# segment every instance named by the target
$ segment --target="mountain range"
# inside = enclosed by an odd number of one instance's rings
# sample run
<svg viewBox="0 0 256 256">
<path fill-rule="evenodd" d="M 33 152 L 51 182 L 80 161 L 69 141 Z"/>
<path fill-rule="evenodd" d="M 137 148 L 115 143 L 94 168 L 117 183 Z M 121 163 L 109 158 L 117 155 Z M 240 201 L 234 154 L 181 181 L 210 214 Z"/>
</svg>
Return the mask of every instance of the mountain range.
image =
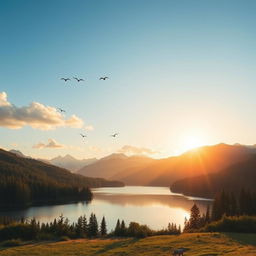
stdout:
<svg viewBox="0 0 256 256">
<path fill-rule="evenodd" d="M 81 168 L 88 165 L 93 163 L 97 161 L 97 158 L 93 158 L 83 159 L 80 160 L 68 154 L 64 156 L 59 156 L 48 160 L 46 159 L 37 158 L 36 160 L 37 160 L 63 168 L 72 171 L 70 172 L 75 172 Z M 30 156 L 24 155 L 21 151 L 13 149 L 12 149 L 8 151 L 20 157 L 27 158 L 31 158 Z"/>
<path fill-rule="evenodd" d="M 211 146 L 204 146 L 187 152 L 179 156 L 172 157 L 161 159 L 155 159 L 139 156 L 135 156 L 129 157 L 122 154 L 114 154 L 99 160 L 94 163 L 81 168 L 77 173 L 91 177 L 99 177 L 123 181 L 127 185 L 139 185 L 162 186 L 169 186 L 178 180 L 195 176 L 213 173 L 216 173 L 234 164 L 248 160 L 252 155 L 256 154 L 256 147 L 252 146 L 246 146 L 238 144 L 234 145 L 229 145 L 223 143 Z"/>
<path fill-rule="evenodd" d="M 242 187 L 252 187 L 251 180 L 254 180 L 254 176 L 256 171 L 253 164 L 256 156 L 256 145 L 250 146 L 237 144 L 231 145 L 222 143 L 216 145 L 200 147 L 186 152 L 178 156 L 171 157 L 160 159 L 154 159 L 143 156 L 129 156 L 119 153 L 112 154 L 98 160 L 94 158 L 90 159 L 78 160 L 69 155 L 62 157 L 57 157 L 47 161 L 47 163 L 59 166 L 64 167 L 86 177 L 99 178 L 103 178 L 109 180 L 118 180 L 127 185 L 164 186 L 171 186 L 172 191 L 197 196 L 213 196 L 218 189 L 241 187 L 238 183 L 243 180 Z M 12 151 L 17 155 L 24 157 L 22 153 L 18 151 Z M 210 181 L 212 187 L 207 187 Z"/>
<path fill-rule="evenodd" d="M 97 161 L 97 158 L 92 158 L 79 160 L 68 154 L 67 155 L 63 157 L 61 156 L 56 157 L 50 160 L 48 160 L 48 162 L 56 166 L 67 169 L 73 172 L 75 172 L 83 167 L 91 164 Z"/>
</svg>

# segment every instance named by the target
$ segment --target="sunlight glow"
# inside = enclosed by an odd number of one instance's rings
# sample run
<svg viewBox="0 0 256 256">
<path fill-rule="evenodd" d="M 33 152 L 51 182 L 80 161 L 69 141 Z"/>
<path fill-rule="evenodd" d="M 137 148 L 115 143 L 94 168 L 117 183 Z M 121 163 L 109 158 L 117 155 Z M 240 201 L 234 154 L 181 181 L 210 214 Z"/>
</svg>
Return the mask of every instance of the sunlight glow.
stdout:
<svg viewBox="0 0 256 256">
<path fill-rule="evenodd" d="M 186 135 L 188 136 L 184 136 L 182 140 L 181 147 L 183 152 L 200 147 L 204 145 L 206 145 L 206 143 L 203 137 L 199 135 Z"/>
</svg>

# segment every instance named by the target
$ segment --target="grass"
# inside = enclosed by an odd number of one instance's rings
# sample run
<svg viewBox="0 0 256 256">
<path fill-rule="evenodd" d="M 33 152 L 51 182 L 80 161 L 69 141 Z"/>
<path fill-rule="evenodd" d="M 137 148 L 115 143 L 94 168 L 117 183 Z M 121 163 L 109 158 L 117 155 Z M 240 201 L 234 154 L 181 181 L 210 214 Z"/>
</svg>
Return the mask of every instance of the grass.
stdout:
<svg viewBox="0 0 256 256">
<path fill-rule="evenodd" d="M 3 256 L 83 256 L 164 256 L 170 256 L 172 249 L 182 247 L 189 249 L 183 256 L 218 256 L 222 255 L 239 256 L 243 255 L 250 256 L 256 256 L 256 234 L 214 233 L 199 233 L 197 234 L 184 234 L 177 236 L 162 236 L 150 237 L 142 239 L 127 238 L 123 239 L 97 239 L 93 240 L 83 239 L 58 242 L 53 242 L 33 243 L 17 247 L 7 248 L 0 247 L 0 255 Z"/>
</svg>

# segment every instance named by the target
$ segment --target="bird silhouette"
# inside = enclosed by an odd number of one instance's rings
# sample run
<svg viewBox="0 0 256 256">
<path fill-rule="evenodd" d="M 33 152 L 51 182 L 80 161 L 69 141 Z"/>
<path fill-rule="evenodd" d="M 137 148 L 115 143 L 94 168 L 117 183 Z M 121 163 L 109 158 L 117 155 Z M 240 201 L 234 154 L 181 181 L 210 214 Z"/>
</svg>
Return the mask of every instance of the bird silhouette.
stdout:
<svg viewBox="0 0 256 256">
<path fill-rule="evenodd" d="M 87 136 L 81 133 L 80 134 L 82 138 L 86 138 Z"/>
<path fill-rule="evenodd" d="M 72 78 L 78 81 L 76 82 L 84 81 L 84 79 L 75 77 Z"/>
<path fill-rule="evenodd" d="M 100 77 L 99 80 L 105 80 L 110 78 L 106 76 L 104 77 Z"/>
<path fill-rule="evenodd" d="M 57 108 L 61 113 L 66 112 L 64 109 L 58 108 Z"/>
<path fill-rule="evenodd" d="M 119 133 L 115 133 L 109 136 L 111 136 L 111 137 L 115 138 L 118 134 Z"/>
<path fill-rule="evenodd" d="M 69 78 L 61 78 L 61 80 L 64 80 L 66 82 L 72 80 Z"/>
</svg>

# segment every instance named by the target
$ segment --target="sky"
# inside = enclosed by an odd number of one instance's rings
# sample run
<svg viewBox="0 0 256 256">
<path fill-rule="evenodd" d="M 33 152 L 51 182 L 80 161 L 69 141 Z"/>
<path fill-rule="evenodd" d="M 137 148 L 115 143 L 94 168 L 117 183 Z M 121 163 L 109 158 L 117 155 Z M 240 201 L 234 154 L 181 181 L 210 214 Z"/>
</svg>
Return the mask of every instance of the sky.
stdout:
<svg viewBox="0 0 256 256">
<path fill-rule="evenodd" d="M 116 152 L 131 154 L 144 154 L 156 158 L 166 157 L 179 154 L 195 146 L 227 143 L 256 144 L 256 103 L 255 99 L 256 91 L 256 1 L 216 0 L 212 1 L 198 0 L 120 0 L 83 0 L 5 1 L 0 2 L 0 147 L 7 149 L 15 148 L 30 156 L 50 159 L 58 155 L 70 154 L 78 158 L 100 157 Z M 72 77 L 85 78 L 84 82 L 77 83 Z M 61 77 L 70 77 L 72 81 L 64 82 Z M 107 81 L 98 80 L 102 76 L 108 76 Z M 58 108 L 64 109 L 66 113 L 59 113 Z M 114 133 L 119 133 L 116 138 L 110 137 Z M 88 135 L 84 140 L 80 133 Z"/>
</svg>

